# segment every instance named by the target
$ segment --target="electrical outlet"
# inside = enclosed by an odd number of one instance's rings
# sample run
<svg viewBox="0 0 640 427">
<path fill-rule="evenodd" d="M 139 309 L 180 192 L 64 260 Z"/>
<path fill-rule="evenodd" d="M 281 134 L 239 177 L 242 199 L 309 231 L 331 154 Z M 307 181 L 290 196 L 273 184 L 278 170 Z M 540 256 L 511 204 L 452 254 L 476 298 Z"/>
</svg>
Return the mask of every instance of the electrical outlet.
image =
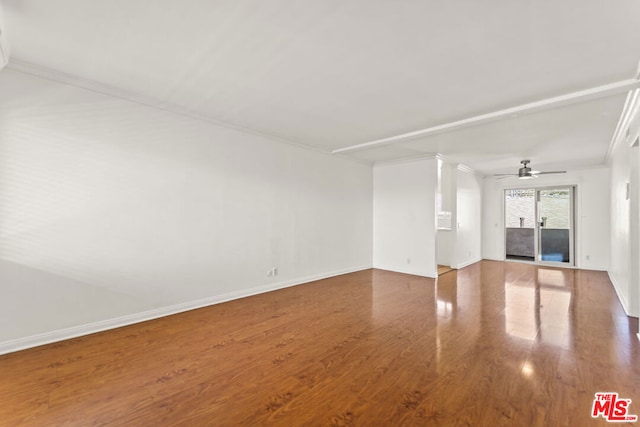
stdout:
<svg viewBox="0 0 640 427">
<path fill-rule="evenodd" d="M 273 269 L 273 276 L 277 276 L 278 274 L 278 268 L 276 267 L 274 268 Z"/>
</svg>

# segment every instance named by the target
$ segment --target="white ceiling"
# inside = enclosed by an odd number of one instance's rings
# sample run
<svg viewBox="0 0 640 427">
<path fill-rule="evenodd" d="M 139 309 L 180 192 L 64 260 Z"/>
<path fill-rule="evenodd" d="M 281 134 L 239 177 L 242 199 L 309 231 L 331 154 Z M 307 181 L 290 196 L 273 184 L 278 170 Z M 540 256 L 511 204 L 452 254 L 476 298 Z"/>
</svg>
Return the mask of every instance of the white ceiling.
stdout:
<svg viewBox="0 0 640 427">
<path fill-rule="evenodd" d="M 501 0 L 413 1 L 393 2 L 386 0 L 268 0 L 183 1 L 153 0 L 6 0 L 2 2 L 11 50 L 10 67 L 67 76 L 113 88 L 117 94 L 148 99 L 160 104 L 327 152 L 471 118 L 538 101 L 547 106 L 536 110 L 525 108 L 517 113 L 470 126 L 451 126 L 447 131 L 340 154 L 367 161 L 382 161 L 439 152 L 452 161 L 463 162 L 483 173 L 513 171 L 524 157 L 531 159 L 536 170 L 548 167 L 578 168 L 603 164 L 625 100 L 626 90 L 593 90 L 596 96 L 576 97 L 568 105 L 544 101 L 562 95 L 636 78 L 640 49 L 640 2 L 636 0 Z"/>
</svg>

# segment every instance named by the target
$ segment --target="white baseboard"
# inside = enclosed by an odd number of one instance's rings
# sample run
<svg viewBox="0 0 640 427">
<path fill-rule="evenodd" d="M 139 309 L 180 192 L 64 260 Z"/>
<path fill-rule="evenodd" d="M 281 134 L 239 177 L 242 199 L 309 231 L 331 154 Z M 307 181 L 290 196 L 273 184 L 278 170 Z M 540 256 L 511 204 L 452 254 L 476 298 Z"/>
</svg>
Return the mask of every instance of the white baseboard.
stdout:
<svg viewBox="0 0 640 427">
<path fill-rule="evenodd" d="M 459 264 L 455 267 L 453 268 L 459 269 L 463 268 L 481 261 L 482 259 L 481 257 L 477 257 Z"/>
<path fill-rule="evenodd" d="M 412 275 L 421 277 L 432 278 L 434 279 L 437 278 L 437 273 L 436 271 L 429 273 L 425 273 L 417 272 L 407 269 L 398 268 L 390 266 L 382 265 L 375 265 L 372 267 L 379 270 L 383 270 L 398 273 Z"/>
<path fill-rule="evenodd" d="M 607 272 L 610 280 L 613 285 L 615 291 L 622 306 L 624 311 L 627 316 L 631 316 L 628 309 L 628 303 L 625 296 L 624 295 L 621 291 L 619 283 L 612 272 Z"/>
<path fill-rule="evenodd" d="M 372 265 L 366 265 L 288 280 L 238 291 L 223 294 L 137 313 L 57 330 L 6 341 L 0 343 L 0 355 L 91 334 L 163 317 L 225 302 L 250 296 L 260 294 L 336 276 L 372 268 Z"/>
</svg>

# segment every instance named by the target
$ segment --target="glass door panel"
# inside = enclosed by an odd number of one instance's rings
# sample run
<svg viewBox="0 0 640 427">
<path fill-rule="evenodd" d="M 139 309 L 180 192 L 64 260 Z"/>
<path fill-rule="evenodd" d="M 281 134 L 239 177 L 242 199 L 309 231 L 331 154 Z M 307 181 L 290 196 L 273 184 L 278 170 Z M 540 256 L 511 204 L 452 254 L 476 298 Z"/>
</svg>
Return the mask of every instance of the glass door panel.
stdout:
<svg viewBox="0 0 640 427">
<path fill-rule="evenodd" d="M 546 262 L 573 263 L 573 188 L 569 187 L 561 188 L 550 188 L 538 190 L 538 201 L 537 205 L 538 209 L 538 260 Z"/>
<path fill-rule="evenodd" d="M 529 261 L 536 261 L 536 239 L 535 235 L 536 225 L 536 193 L 535 189 L 513 189 L 505 191 L 505 209 L 506 259 Z"/>
<path fill-rule="evenodd" d="M 537 262 L 544 263 L 560 263 L 573 266 L 574 254 L 574 187 L 550 187 L 548 188 L 506 189 L 504 203 L 505 211 L 505 259 Z"/>
</svg>

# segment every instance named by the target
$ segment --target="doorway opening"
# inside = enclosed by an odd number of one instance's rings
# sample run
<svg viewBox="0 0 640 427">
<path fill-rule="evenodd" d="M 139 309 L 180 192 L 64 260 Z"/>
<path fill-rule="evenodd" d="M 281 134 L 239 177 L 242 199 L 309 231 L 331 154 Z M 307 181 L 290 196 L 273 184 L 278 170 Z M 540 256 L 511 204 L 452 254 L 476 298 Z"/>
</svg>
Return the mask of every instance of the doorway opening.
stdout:
<svg viewBox="0 0 640 427">
<path fill-rule="evenodd" d="M 512 189 L 505 190 L 505 259 L 535 262 L 540 263 L 559 263 L 565 265 L 574 265 L 574 187 L 555 187 Z"/>
</svg>

